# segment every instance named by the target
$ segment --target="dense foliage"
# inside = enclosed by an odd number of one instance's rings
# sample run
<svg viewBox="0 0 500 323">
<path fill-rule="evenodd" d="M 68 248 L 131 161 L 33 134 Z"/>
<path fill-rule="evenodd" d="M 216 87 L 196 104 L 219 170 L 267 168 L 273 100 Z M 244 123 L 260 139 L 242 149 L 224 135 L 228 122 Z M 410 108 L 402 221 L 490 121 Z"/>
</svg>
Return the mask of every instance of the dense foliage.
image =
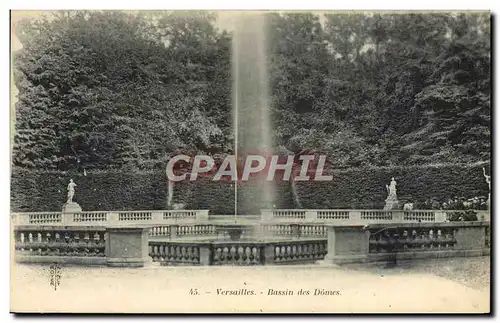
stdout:
<svg viewBox="0 0 500 323">
<path fill-rule="evenodd" d="M 412 202 L 418 209 L 438 209 L 451 199 L 469 199 L 475 197 L 487 198 L 488 186 L 482 177 L 482 164 L 470 165 L 454 165 L 429 166 L 386 167 L 352 169 L 334 171 L 334 182 L 297 182 L 297 192 L 303 207 L 315 209 L 337 209 L 341 208 L 358 209 L 381 209 L 384 205 L 386 196 L 385 185 L 393 175 L 398 183 L 398 197 L 401 203 Z M 121 170 L 99 170 L 89 171 L 85 176 L 78 172 L 48 171 L 13 168 L 11 204 L 14 211 L 57 211 L 65 201 L 68 178 L 73 178 L 77 184 L 75 199 L 86 210 L 142 210 L 165 209 L 167 194 L 166 173 L 158 170 L 129 172 Z M 174 198 L 177 203 L 183 203 L 187 209 L 209 209 L 212 214 L 235 214 L 235 192 L 233 183 L 223 181 L 217 182 L 204 178 L 193 182 L 182 182 L 176 185 Z M 290 190 L 286 183 L 276 185 L 276 208 L 290 209 L 296 207 Z M 238 205 L 238 214 L 258 214 L 264 206 L 255 201 L 255 205 L 243 204 Z M 259 188 L 252 184 L 238 186 L 238 199 L 247 196 L 256 196 L 254 191 Z M 463 209 L 460 202 L 451 209 Z M 429 201 L 438 205 L 425 205 Z"/>
<path fill-rule="evenodd" d="M 186 150 L 220 156 L 232 153 L 234 142 L 231 119 L 231 31 L 217 28 L 217 15 L 205 12 L 162 12 L 62 11 L 49 16 L 21 21 L 13 28 L 23 47 L 14 55 L 14 80 L 19 92 L 16 111 L 13 163 L 14 167 L 51 171 L 63 171 L 82 176 L 95 170 L 114 170 L 109 173 L 145 171 L 163 173 L 166 161 L 177 152 Z M 274 13 L 269 15 L 269 74 L 274 140 L 278 150 L 296 153 L 308 149 L 319 150 L 328 154 L 331 167 L 337 169 L 356 167 L 401 167 L 438 163 L 474 163 L 490 160 L 490 16 L 486 14 L 415 13 L 411 14 L 340 14 Z M 88 185 L 106 191 L 103 182 L 127 186 L 124 181 L 131 180 L 140 192 L 151 192 L 162 199 L 140 203 L 145 208 L 164 207 L 165 195 L 157 194 L 160 177 L 144 177 L 144 186 L 131 177 L 110 176 Z M 31 177 L 32 184 L 44 190 L 64 189 L 50 182 L 36 183 Z M 385 174 L 376 180 L 380 187 L 391 175 Z M 352 205 L 350 194 L 337 207 Z M 325 203 L 308 200 L 307 207 L 318 207 Z M 382 196 L 374 195 L 367 200 L 383 201 Z M 13 189 L 23 180 L 13 178 Z M 109 208 L 119 209 L 119 203 L 110 203 Z M 356 190 L 362 204 L 363 192 Z M 353 178 L 345 182 L 363 182 Z M 432 171 L 426 177 L 437 175 Z"/>
</svg>

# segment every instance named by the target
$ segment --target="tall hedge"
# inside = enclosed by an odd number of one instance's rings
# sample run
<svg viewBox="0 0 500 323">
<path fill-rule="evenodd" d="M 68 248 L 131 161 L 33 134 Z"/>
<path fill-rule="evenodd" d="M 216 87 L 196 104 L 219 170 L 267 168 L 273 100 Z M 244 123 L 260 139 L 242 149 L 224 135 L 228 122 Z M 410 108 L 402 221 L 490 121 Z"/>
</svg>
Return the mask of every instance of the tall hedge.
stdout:
<svg viewBox="0 0 500 323">
<path fill-rule="evenodd" d="M 385 186 L 393 176 L 397 181 L 398 197 L 401 202 L 411 201 L 420 202 L 432 198 L 442 201 L 455 197 L 488 196 L 488 187 L 481 172 L 484 165 L 489 173 L 489 165 L 480 163 L 472 165 L 449 165 L 372 168 L 341 170 L 333 171 L 333 182 L 297 182 L 297 189 L 303 208 L 382 208 L 387 195 Z M 66 187 L 71 177 L 77 184 L 74 200 L 80 204 L 84 210 L 144 210 L 165 209 L 167 202 L 167 180 L 164 171 L 141 171 L 127 172 L 119 170 L 105 170 L 88 172 L 85 177 L 82 173 L 68 172 L 40 171 L 13 167 L 11 182 L 11 208 L 13 212 L 32 211 L 59 211 L 66 199 Z M 174 203 L 185 203 L 187 209 L 209 209 L 212 214 L 235 214 L 235 186 L 227 182 L 215 182 L 206 177 L 197 181 L 176 184 L 174 199 Z M 238 214 L 258 214 L 260 209 L 266 206 L 258 198 L 259 185 L 245 184 L 238 186 Z M 291 190 L 287 182 L 275 184 L 275 200 L 274 204 L 276 208 L 294 208 Z"/>
<path fill-rule="evenodd" d="M 74 201 L 80 204 L 84 210 L 143 210 L 166 209 L 167 201 L 167 180 L 165 172 L 159 171 L 141 171 L 127 172 L 119 170 L 88 171 L 85 177 L 82 173 L 69 172 L 39 171 L 19 168 L 13 168 L 11 179 L 11 209 L 16 212 L 27 211 L 59 211 L 66 200 L 67 185 L 71 177 L 77 185 L 75 192 Z M 181 183 L 177 183 L 175 187 L 174 203 L 186 203 L 186 208 L 193 209 L 210 209 L 222 214 L 234 214 L 234 191 L 229 183 L 215 182 L 203 178 L 201 181 Z"/>
<path fill-rule="evenodd" d="M 488 186 L 483 175 L 482 166 L 489 172 L 489 165 L 485 163 L 472 164 L 434 165 L 402 167 L 383 167 L 358 169 L 338 170 L 331 171 L 334 179 L 330 182 L 297 182 L 297 190 L 304 208 L 327 208 L 378 209 L 383 208 L 387 194 L 385 185 L 390 183 L 393 176 L 397 183 L 397 195 L 400 202 L 408 202 L 421 203 L 428 199 L 434 198 L 438 201 L 443 202 L 455 197 L 471 198 L 477 196 L 488 197 Z"/>
</svg>

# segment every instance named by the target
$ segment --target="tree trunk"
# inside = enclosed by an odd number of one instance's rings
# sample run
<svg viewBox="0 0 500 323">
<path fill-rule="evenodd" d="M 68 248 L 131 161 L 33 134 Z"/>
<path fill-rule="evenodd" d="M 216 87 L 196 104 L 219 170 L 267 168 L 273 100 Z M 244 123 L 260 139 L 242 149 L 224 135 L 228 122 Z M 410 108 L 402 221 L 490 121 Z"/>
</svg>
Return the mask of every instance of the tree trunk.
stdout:
<svg viewBox="0 0 500 323">
<path fill-rule="evenodd" d="M 290 187 L 292 194 L 294 204 L 294 208 L 302 208 L 301 201 L 300 203 L 300 198 L 297 191 L 296 187 L 296 183 L 295 178 L 296 175 L 292 173 L 292 175 L 290 179 Z"/>
<path fill-rule="evenodd" d="M 172 208 L 172 204 L 174 192 L 174 182 L 168 179 L 167 200 L 167 208 L 170 209 Z"/>
</svg>

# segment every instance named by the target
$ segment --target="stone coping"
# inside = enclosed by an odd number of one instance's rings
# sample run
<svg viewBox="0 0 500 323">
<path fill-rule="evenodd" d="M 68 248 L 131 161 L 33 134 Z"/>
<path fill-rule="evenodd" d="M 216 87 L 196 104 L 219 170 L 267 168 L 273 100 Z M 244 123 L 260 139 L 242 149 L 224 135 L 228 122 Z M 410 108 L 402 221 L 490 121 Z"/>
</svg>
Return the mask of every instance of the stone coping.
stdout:
<svg viewBox="0 0 500 323">
<path fill-rule="evenodd" d="M 490 221 L 461 221 L 439 222 L 389 222 L 389 221 L 385 223 L 370 223 L 363 225 L 368 227 L 368 229 L 375 228 L 375 229 L 388 228 L 396 228 L 400 227 L 411 228 L 423 228 L 446 227 L 483 227 L 490 226 Z M 326 225 L 334 227 L 338 225 Z"/>
<path fill-rule="evenodd" d="M 186 240 L 176 239 L 155 239 L 150 237 L 147 241 L 160 244 L 162 243 L 175 244 L 187 246 L 214 245 L 225 245 L 229 244 L 236 245 L 243 244 L 241 245 L 252 244 L 259 245 L 278 244 L 276 243 L 285 244 L 303 243 L 312 242 L 322 242 L 327 241 L 327 237 L 319 238 L 292 238 L 282 237 L 284 238 L 277 237 L 265 239 L 242 239 L 233 241 L 229 239 L 218 239 L 215 237 L 212 239 L 208 238 L 202 239 L 197 240 L 197 239 Z"/>
<path fill-rule="evenodd" d="M 106 229 L 114 230 L 123 229 L 127 229 L 131 230 L 135 229 L 140 230 L 150 229 L 150 228 L 155 225 L 145 224 L 139 224 L 128 223 L 124 224 L 115 224 L 102 226 Z"/>
<path fill-rule="evenodd" d="M 101 226 L 89 225 L 91 226 L 81 225 L 77 226 L 73 225 L 67 226 L 68 225 L 48 224 L 32 224 L 28 225 L 16 225 L 13 229 L 19 231 L 23 230 L 30 231 L 34 231 L 42 229 L 45 231 L 59 231 L 63 230 L 80 231 L 106 231 L 106 226 Z"/>
<path fill-rule="evenodd" d="M 231 228 L 250 228 L 259 225 L 322 225 L 328 227 L 363 227 L 367 226 L 370 228 L 395 227 L 467 227 L 490 226 L 490 221 L 460 221 L 438 222 L 418 222 L 412 221 L 376 220 L 318 220 L 314 221 L 286 220 L 274 220 L 262 221 L 257 221 L 196 221 L 174 221 L 166 223 L 153 223 L 149 224 L 137 223 L 128 223 L 109 225 L 88 225 L 84 224 L 80 225 L 48 224 L 26 224 L 13 226 L 15 230 L 31 230 L 39 228 L 46 230 L 91 230 L 102 231 L 107 229 L 105 228 L 113 229 L 128 228 L 147 229 L 159 226 L 186 225 L 210 225 Z"/>
<path fill-rule="evenodd" d="M 415 209 L 411 210 L 395 209 L 390 210 L 378 209 L 261 209 L 262 212 L 278 212 L 285 211 L 304 212 L 308 211 L 317 212 L 326 212 L 330 211 L 337 212 L 349 212 L 353 211 L 356 212 L 360 211 L 367 212 L 453 212 L 470 211 L 468 210 L 459 210 L 427 209 Z M 480 211 L 487 212 L 490 210 L 482 210 L 470 209 L 473 211 Z"/>
<path fill-rule="evenodd" d="M 66 214 L 70 214 L 91 213 L 136 213 L 159 212 L 172 212 L 176 213 L 191 212 L 209 212 L 209 210 L 203 209 L 192 210 L 190 209 L 182 209 L 180 210 L 111 210 L 113 211 L 108 210 L 98 211 L 94 210 L 90 211 L 72 212 Z M 34 214 L 65 214 L 58 209 L 58 211 L 44 211 L 40 212 L 36 211 L 12 212 L 10 213 L 13 214 L 27 215 Z"/>
</svg>

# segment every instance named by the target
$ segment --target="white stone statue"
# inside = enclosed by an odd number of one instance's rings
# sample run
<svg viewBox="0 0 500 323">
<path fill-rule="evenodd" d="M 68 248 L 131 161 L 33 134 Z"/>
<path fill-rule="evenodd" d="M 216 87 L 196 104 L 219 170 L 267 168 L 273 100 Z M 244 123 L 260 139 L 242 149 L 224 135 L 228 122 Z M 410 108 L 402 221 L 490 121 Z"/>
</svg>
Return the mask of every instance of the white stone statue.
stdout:
<svg viewBox="0 0 500 323">
<path fill-rule="evenodd" d="M 388 197 L 391 197 L 396 198 L 397 194 L 396 184 L 397 186 L 397 184 L 394 178 L 395 177 L 392 177 L 390 185 L 386 185 L 386 188 L 388 192 Z"/>
<path fill-rule="evenodd" d="M 73 199 L 75 191 L 75 187 L 77 186 L 73 181 L 71 178 L 70 181 L 67 187 L 68 192 L 67 199 L 67 203 L 73 203 Z"/>
<path fill-rule="evenodd" d="M 486 184 L 487 182 L 489 186 L 489 190 L 491 190 L 491 176 L 486 175 L 486 172 L 484 166 L 483 168 L 483 172 L 486 182 Z"/>
</svg>

